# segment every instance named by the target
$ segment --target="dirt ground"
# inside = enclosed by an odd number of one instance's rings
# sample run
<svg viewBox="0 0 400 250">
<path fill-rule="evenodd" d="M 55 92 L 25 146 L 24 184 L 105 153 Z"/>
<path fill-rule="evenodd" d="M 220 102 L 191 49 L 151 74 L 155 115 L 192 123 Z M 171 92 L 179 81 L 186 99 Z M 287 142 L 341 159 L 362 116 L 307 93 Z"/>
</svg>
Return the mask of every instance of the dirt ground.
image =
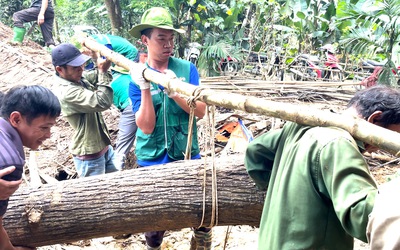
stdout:
<svg viewBox="0 0 400 250">
<path fill-rule="evenodd" d="M 76 177 L 71 155 L 68 152 L 68 147 L 72 133 L 72 130 L 66 121 L 61 117 L 52 131 L 52 137 L 43 144 L 37 153 L 37 162 L 43 176 L 49 176 L 60 181 Z M 335 89 L 331 92 L 322 94 L 317 93 L 322 89 L 311 88 L 309 92 L 313 94 L 313 98 L 304 102 L 304 89 L 299 89 L 286 93 L 282 92 L 283 87 L 271 93 L 274 86 L 258 88 L 257 94 L 251 91 L 244 93 L 251 95 L 296 103 L 308 105 L 322 109 L 339 111 L 344 108 L 345 99 L 335 98 L 326 98 L 330 95 L 336 95 L 339 90 Z M 222 227 L 214 227 L 213 249 L 257 249 L 258 228 L 242 225 Z M 138 250 L 145 249 L 144 238 L 143 234 L 136 234 L 124 239 L 117 239 L 113 237 L 109 237 L 85 240 L 73 243 L 39 247 L 38 250 L 45 250 L 104 249 L 133 249 Z M 398 162 L 390 155 L 381 152 L 375 155 L 367 155 L 366 159 L 370 164 L 372 172 L 378 183 L 386 182 L 398 169 Z M 22 46 L 14 48 L 22 55 L 41 67 L 45 68 L 44 72 L 53 72 L 50 55 L 43 48 L 27 39 Z M 169 249 L 184 250 L 189 249 L 191 230 L 187 228 L 178 231 L 167 231 L 163 245 L 163 249 Z M 275 124 L 280 123 L 278 119 L 251 114 L 240 113 L 255 136 L 264 132 Z M 118 129 L 119 110 L 113 108 L 103 113 L 114 143 Z M 217 130 L 226 122 L 233 118 L 227 114 L 235 112 L 231 110 L 219 109 L 217 119 L 221 119 L 217 123 Z M 11 29 L 0 23 L 0 36 L 2 42 L 11 39 Z M 7 74 L 3 64 L 0 74 L 0 82 L 8 88 L 13 84 L 30 83 L 28 78 L 25 82 L 5 82 L 1 78 Z M 355 240 L 355 250 L 365 250 L 369 249 L 368 245 Z M 135 167 L 133 152 L 128 163 L 129 168 Z M 222 150 L 226 144 L 217 142 L 217 148 Z M 221 79 L 223 86 L 231 86 L 226 79 Z M 25 181 L 29 183 L 29 171 L 26 171 Z M 8 47 L 4 44 L 0 44 L 4 52 Z M 31 152 L 27 149 L 27 163 Z M 3 63 L 8 58 L 0 58 Z M 241 90 L 252 88 L 244 86 Z M 204 129 L 200 123 L 199 130 Z M 250 121 L 256 119 L 257 123 Z M 215 86 L 210 84 L 210 88 Z"/>
</svg>

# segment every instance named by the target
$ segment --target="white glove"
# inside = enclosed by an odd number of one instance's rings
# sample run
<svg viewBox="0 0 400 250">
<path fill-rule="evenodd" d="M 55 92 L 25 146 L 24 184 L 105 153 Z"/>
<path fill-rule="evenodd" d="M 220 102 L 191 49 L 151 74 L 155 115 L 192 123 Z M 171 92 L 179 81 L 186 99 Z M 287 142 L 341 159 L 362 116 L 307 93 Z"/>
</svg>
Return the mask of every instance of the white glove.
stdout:
<svg viewBox="0 0 400 250">
<path fill-rule="evenodd" d="M 164 71 L 164 74 L 166 74 L 167 78 L 170 80 L 176 79 L 177 77 L 175 73 L 171 70 L 168 70 L 168 69 Z M 164 90 L 166 94 L 167 94 L 169 98 L 173 98 L 179 95 L 175 92 L 171 89 L 169 89 L 165 88 Z"/>
<path fill-rule="evenodd" d="M 133 81 L 139 86 L 141 90 L 149 89 L 150 87 L 150 82 L 146 80 L 145 79 L 143 73 L 146 68 L 146 67 L 144 64 L 140 63 L 135 63 L 135 66 L 131 67 L 129 72 Z"/>
</svg>

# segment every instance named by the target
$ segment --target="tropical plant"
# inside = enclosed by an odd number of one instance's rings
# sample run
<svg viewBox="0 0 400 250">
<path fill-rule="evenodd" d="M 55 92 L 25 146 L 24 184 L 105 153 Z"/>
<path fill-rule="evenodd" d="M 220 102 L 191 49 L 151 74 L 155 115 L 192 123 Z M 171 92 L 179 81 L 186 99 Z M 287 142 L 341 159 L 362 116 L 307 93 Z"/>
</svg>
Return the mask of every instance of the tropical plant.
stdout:
<svg viewBox="0 0 400 250">
<path fill-rule="evenodd" d="M 398 71 L 393 61 L 393 57 L 394 47 L 400 42 L 400 0 L 385 0 L 381 1 L 373 0 L 362 0 L 355 4 L 347 3 L 344 13 L 345 16 L 340 20 L 353 20 L 348 27 L 348 33 L 345 34 L 341 42 L 350 53 L 365 55 L 371 57 L 380 54 L 387 60 L 378 79 L 378 83 L 385 84 L 392 86 L 397 86 L 397 82 L 393 73 Z"/>
<path fill-rule="evenodd" d="M 279 1 L 282 6 L 279 10 L 281 20 L 280 27 L 285 26 L 291 29 L 291 34 L 296 37 L 288 38 L 288 40 L 292 41 L 292 44 L 288 44 L 288 49 L 293 48 L 293 45 L 297 45 L 296 47 L 297 52 L 304 52 L 309 53 L 319 47 L 327 43 L 334 43 L 341 35 L 335 16 L 336 16 L 337 6 L 335 1 L 314 0 L 315 1 L 305 0 L 288 0 L 284 1 Z"/>
<path fill-rule="evenodd" d="M 0 17 L 1 17 L 0 21 L 7 25 L 11 26 L 13 22 L 12 19 L 12 17 L 13 13 L 14 13 L 22 9 L 23 9 L 24 3 L 24 1 L 22 0 L 8 1 L 10 0 L 0 0 L 0 6 L 2 6 L 0 9 Z"/>
</svg>

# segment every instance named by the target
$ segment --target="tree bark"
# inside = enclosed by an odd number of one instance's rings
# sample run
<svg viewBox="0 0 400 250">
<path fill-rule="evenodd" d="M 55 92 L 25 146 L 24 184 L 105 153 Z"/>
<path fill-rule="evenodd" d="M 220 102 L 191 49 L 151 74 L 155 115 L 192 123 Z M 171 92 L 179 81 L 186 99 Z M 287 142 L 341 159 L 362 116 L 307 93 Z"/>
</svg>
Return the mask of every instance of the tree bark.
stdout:
<svg viewBox="0 0 400 250">
<path fill-rule="evenodd" d="M 44 185 L 37 189 L 29 188 L 20 188 L 10 199 L 9 206 L 4 218 L 4 225 L 13 244 L 35 247 L 127 233 L 138 233 L 156 230 L 173 230 L 190 227 L 197 227 L 201 225 L 203 210 L 203 189 L 204 173 L 206 173 L 205 212 L 203 226 L 209 226 L 212 214 L 212 193 L 211 186 L 212 178 L 211 157 L 206 164 L 205 160 L 181 161 L 163 165 L 129 170 L 103 175 L 65 181 L 49 185 Z M 217 225 L 258 225 L 262 210 L 265 193 L 257 190 L 248 175 L 243 164 L 243 155 L 237 155 L 225 160 L 216 160 L 217 172 L 217 195 L 218 209 L 213 210 L 218 212 Z"/>
<path fill-rule="evenodd" d="M 122 14 L 119 0 L 104 0 L 108 15 L 110 19 L 112 34 L 116 35 L 120 35 L 123 28 Z"/>
</svg>

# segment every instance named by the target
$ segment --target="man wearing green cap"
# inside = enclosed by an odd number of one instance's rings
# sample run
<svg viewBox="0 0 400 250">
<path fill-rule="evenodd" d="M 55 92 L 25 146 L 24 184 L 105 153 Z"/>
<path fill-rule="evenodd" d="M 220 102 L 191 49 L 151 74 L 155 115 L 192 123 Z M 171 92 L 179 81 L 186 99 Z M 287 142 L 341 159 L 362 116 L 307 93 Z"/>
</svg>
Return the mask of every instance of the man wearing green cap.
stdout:
<svg viewBox="0 0 400 250">
<path fill-rule="evenodd" d="M 129 95 L 131 99 L 138 129 L 136 135 L 136 152 L 137 162 L 140 167 L 152 166 L 184 159 L 184 155 L 187 141 L 190 108 L 185 100 L 176 93 L 172 93 L 156 83 L 146 81 L 143 76 L 143 71 L 147 68 L 158 72 L 167 74 L 166 77 L 175 76 L 190 84 L 199 85 L 199 75 L 195 65 L 188 61 L 171 57 L 174 46 L 175 32 L 181 33 L 185 31 L 173 27 L 171 15 L 167 9 L 156 7 L 148 10 L 142 16 L 141 23 L 130 30 L 131 35 L 141 40 L 148 50 L 147 63 L 143 67 L 139 65 L 131 69 L 131 75 L 134 82 L 130 84 Z M 201 227 L 194 230 L 194 236 L 192 242 L 197 245 L 197 249 L 210 249 L 212 232 L 210 228 Z M 145 232 L 146 241 L 148 249 L 160 249 L 165 231 Z M 197 130 L 194 126 L 192 137 L 191 159 L 200 159 L 200 151 L 197 139 Z M 194 113 L 199 119 L 205 115 L 205 103 L 197 101 Z"/>
</svg>

